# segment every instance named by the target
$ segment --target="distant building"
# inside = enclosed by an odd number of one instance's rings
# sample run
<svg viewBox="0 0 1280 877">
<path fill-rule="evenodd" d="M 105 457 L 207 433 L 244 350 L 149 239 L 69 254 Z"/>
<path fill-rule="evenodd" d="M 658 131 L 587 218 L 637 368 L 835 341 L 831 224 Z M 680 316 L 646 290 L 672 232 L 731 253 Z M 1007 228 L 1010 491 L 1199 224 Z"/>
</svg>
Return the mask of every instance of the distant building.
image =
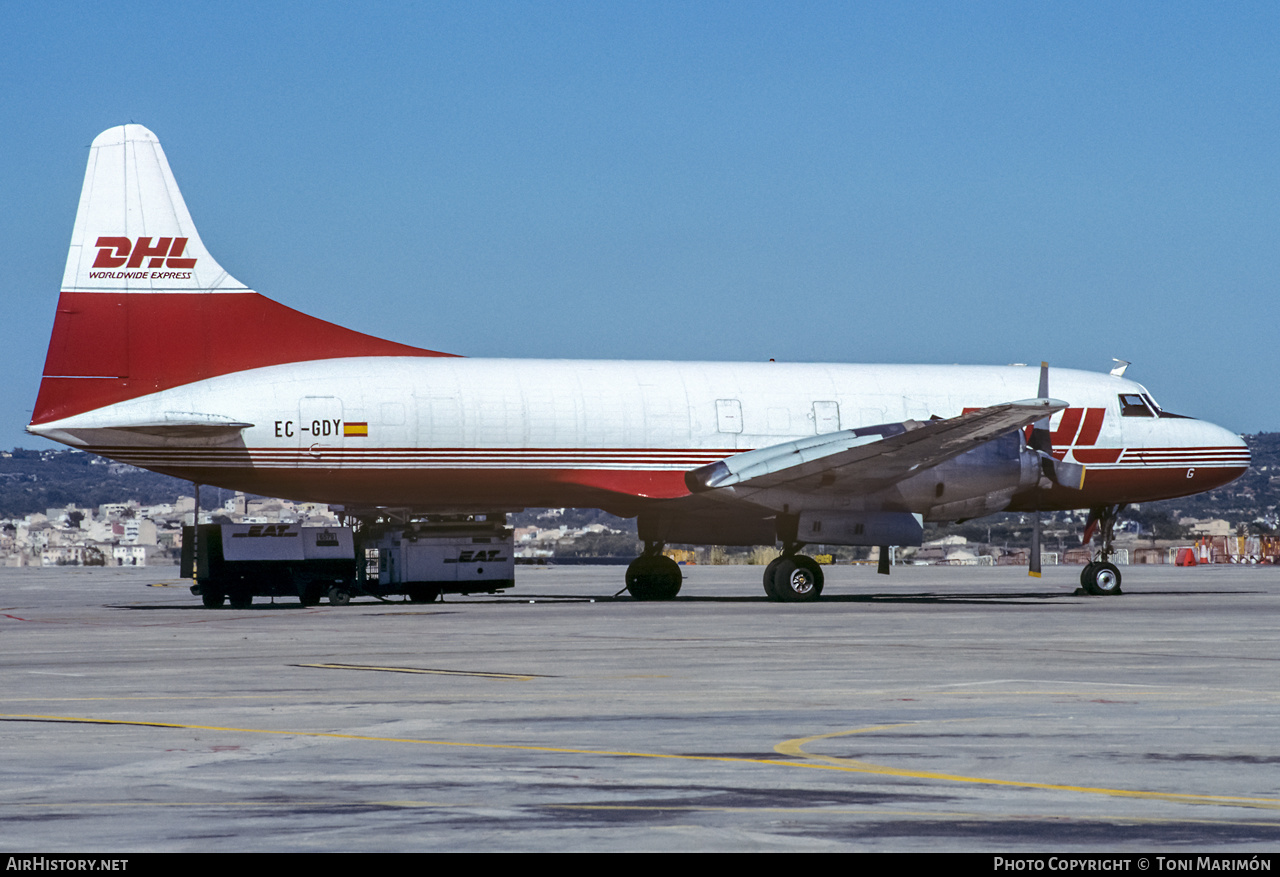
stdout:
<svg viewBox="0 0 1280 877">
<path fill-rule="evenodd" d="M 115 566 L 126 566 L 143 567 L 147 566 L 148 550 L 152 547 L 141 545 L 117 545 L 112 548 L 112 556 Z"/>
<path fill-rule="evenodd" d="M 1201 520 L 1186 518 L 1178 522 L 1184 526 L 1188 527 L 1193 537 L 1208 537 L 1229 536 L 1233 534 L 1233 528 L 1228 521 L 1220 519 L 1205 519 Z"/>
</svg>

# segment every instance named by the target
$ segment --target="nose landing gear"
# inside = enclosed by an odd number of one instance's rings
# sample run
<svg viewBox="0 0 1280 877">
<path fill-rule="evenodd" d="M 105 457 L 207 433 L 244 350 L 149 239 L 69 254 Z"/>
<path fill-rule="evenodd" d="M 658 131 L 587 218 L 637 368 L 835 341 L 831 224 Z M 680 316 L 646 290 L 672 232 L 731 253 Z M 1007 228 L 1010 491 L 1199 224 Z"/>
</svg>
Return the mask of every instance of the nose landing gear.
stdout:
<svg viewBox="0 0 1280 877">
<path fill-rule="evenodd" d="M 1117 567 L 1108 561 L 1093 561 L 1086 565 L 1080 576 L 1081 585 L 1087 593 L 1097 596 L 1120 594 L 1121 575 Z"/>
</svg>

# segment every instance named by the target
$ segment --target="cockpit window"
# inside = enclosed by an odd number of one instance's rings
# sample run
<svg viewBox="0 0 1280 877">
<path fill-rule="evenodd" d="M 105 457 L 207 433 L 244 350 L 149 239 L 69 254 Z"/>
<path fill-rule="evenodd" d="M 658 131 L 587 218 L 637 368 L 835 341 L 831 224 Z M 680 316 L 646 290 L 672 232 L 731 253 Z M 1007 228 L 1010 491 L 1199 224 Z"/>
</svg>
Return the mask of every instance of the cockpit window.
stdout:
<svg viewBox="0 0 1280 877">
<path fill-rule="evenodd" d="M 1153 411 L 1144 400 L 1143 396 L 1139 394 L 1120 394 L 1119 399 L 1122 417 L 1155 417 Z"/>
<path fill-rule="evenodd" d="M 1186 416 L 1172 413 L 1161 408 L 1154 400 L 1149 393 L 1143 393 L 1142 398 L 1158 418 L 1187 419 L 1193 419 Z M 1144 416 L 1139 414 L 1134 416 Z"/>
</svg>

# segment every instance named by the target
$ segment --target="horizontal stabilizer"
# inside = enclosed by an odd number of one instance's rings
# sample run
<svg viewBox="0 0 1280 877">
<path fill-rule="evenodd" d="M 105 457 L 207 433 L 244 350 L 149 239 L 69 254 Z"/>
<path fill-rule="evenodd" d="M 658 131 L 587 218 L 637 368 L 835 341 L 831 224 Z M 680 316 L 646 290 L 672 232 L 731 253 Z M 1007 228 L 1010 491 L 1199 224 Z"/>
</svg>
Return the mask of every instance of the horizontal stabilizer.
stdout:
<svg viewBox="0 0 1280 877">
<path fill-rule="evenodd" d="M 122 432 L 174 440 L 229 439 L 255 424 L 223 416 L 184 412 L 166 412 L 161 416 L 137 420 L 116 418 L 98 413 L 92 413 L 47 426 L 28 425 L 27 432 L 77 446 L 92 444 L 94 438 L 110 432 Z"/>
<path fill-rule="evenodd" d="M 187 438 L 213 437 L 235 433 L 247 428 L 251 428 L 255 424 L 244 422 L 210 423 L 204 422 L 187 422 L 167 421 L 163 422 L 123 425 L 111 427 L 118 430 L 162 437 Z"/>
</svg>

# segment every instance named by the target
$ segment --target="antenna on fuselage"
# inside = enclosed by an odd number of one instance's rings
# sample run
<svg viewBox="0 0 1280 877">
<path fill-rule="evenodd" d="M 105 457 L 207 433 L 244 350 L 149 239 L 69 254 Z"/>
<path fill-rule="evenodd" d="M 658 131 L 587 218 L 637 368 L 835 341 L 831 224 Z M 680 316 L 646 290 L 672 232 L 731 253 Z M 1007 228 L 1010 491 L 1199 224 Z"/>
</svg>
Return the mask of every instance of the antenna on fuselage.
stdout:
<svg viewBox="0 0 1280 877">
<path fill-rule="evenodd" d="M 1123 377 L 1124 373 L 1131 362 L 1115 358 L 1111 358 L 1118 365 L 1110 370 L 1110 375 L 1118 377 Z"/>
</svg>

